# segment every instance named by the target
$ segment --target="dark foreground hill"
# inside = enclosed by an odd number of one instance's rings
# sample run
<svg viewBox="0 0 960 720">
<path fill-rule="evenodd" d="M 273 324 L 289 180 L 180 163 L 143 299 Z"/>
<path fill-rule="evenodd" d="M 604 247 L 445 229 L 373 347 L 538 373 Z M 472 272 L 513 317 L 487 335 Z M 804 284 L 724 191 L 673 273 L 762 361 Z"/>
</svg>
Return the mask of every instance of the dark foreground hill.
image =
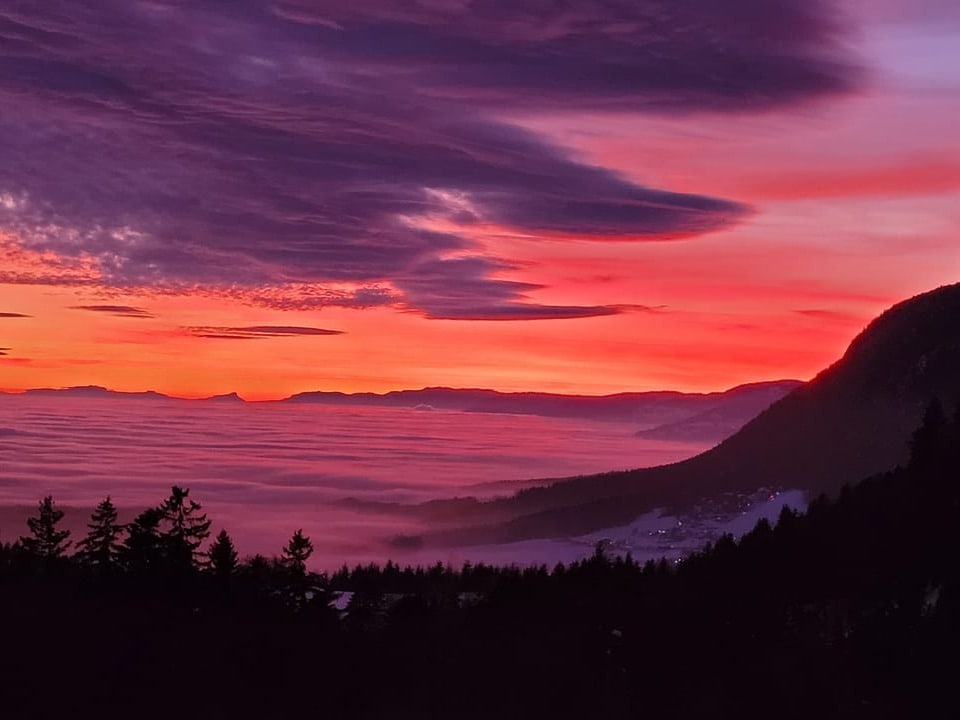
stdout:
<svg viewBox="0 0 960 720">
<path fill-rule="evenodd" d="M 927 402 L 935 396 L 951 407 L 960 397 L 960 288 L 960 284 L 937 289 L 901 303 L 884 312 L 855 339 L 839 361 L 767 409 L 720 445 L 691 459 L 667 466 L 587 476 L 524 490 L 509 498 L 487 503 L 461 503 L 460 524 L 483 523 L 469 528 L 437 532 L 427 541 L 458 544 L 500 542 L 530 538 L 576 535 L 629 522 L 641 513 L 663 506 L 684 507 L 726 491 L 751 491 L 761 487 L 800 489 L 813 493 L 836 490 L 851 477 L 864 477 L 901 463 L 907 458 L 909 433 L 917 425 Z"/>
<path fill-rule="evenodd" d="M 51 556 L 42 531 L 28 544 L 0 546 L 0 615 L 4 647 L 0 657 L 4 718 L 110 717 L 156 719 L 271 718 L 525 718 L 625 720 L 629 718 L 833 720 L 953 719 L 960 715 L 955 679 L 960 628 L 960 416 L 949 422 L 933 407 L 913 439 L 910 466 L 870 478 L 830 499 L 817 498 L 803 515 L 784 509 L 775 528 L 764 520 L 738 543 L 728 536 L 677 565 L 606 556 L 601 545 L 592 559 L 551 570 L 487 567 L 401 569 L 394 565 L 346 568 L 329 578 L 305 573 L 290 553 L 279 564 L 258 557 L 239 564 L 214 551 L 211 570 L 175 551 L 177 542 L 145 547 L 144 523 L 110 562 Z M 340 592 L 353 593 L 343 615 L 329 603 Z"/>
</svg>

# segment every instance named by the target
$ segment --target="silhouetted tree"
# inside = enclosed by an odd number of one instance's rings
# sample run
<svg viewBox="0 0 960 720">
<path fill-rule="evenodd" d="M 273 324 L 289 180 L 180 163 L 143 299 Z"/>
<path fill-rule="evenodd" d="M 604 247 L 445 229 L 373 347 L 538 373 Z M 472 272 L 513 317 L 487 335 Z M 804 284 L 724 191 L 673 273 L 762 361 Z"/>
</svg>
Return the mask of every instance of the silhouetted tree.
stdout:
<svg viewBox="0 0 960 720">
<path fill-rule="evenodd" d="M 126 568 L 134 572 L 144 572 L 153 570 L 160 564 L 163 558 L 160 525 L 163 518 L 163 512 L 158 508 L 148 508 L 135 518 L 127 527 L 127 537 L 121 550 L 121 559 Z"/>
<path fill-rule="evenodd" d="M 300 528 L 294 534 L 283 549 L 280 561 L 281 566 L 287 574 L 286 581 L 286 595 L 288 604 L 292 607 L 299 610 L 304 608 L 315 588 L 306 570 L 306 562 L 312 554 L 314 549 L 311 541 Z"/>
<path fill-rule="evenodd" d="M 210 569 L 216 576 L 224 578 L 231 576 L 238 570 L 238 555 L 232 540 L 226 530 L 221 530 L 210 547 L 208 554 Z"/>
<path fill-rule="evenodd" d="M 70 544 L 68 540 L 70 534 L 69 530 L 58 530 L 57 525 L 62 520 L 64 513 L 54 508 L 52 496 L 47 495 L 40 501 L 37 516 L 28 518 L 27 524 L 33 537 L 20 537 L 20 543 L 26 551 L 37 557 L 48 560 L 54 560 L 63 557 Z"/>
<path fill-rule="evenodd" d="M 281 559 L 284 566 L 295 576 L 304 576 L 306 573 L 306 563 L 312 554 L 314 549 L 311 541 L 308 537 L 303 535 L 302 529 L 298 529 L 283 550 Z"/>
<path fill-rule="evenodd" d="M 913 434 L 910 444 L 911 455 L 910 460 L 911 465 L 917 467 L 925 467 L 933 462 L 941 446 L 946 420 L 943 408 L 938 399 L 933 399 L 926 408 L 921 426 Z"/>
<path fill-rule="evenodd" d="M 595 542 L 594 546 L 593 561 L 600 563 L 608 562 L 612 546 L 612 540 L 608 538 L 601 538 Z"/>
<path fill-rule="evenodd" d="M 77 543 L 77 556 L 80 561 L 88 565 L 104 570 L 116 567 L 118 563 L 122 546 L 120 538 L 124 528 L 117 522 L 118 516 L 117 510 L 108 495 L 97 507 L 91 515 L 91 521 L 88 525 L 89 531 L 84 539 Z"/>
<path fill-rule="evenodd" d="M 245 558 L 241 563 L 238 569 L 238 576 L 240 580 L 240 585 L 244 588 L 249 600 L 253 600 L 255 604 L 260 604 L 272 598 L 279 573 L 275 567 L 276 561 L 272 563 L 270 559 L 260 554 L 256 554 L 251 557 Z"/>
<path fill-rule="evenodd" d="M 189 490 L 174 486 L 171 490 L 171 494 L 159 508 L 166 527 L 162 533 L 161 538 L 167 558 L 172 568 L 183 571 L 198 567 L 198 548 L 208 536 L 211 522 L 201 510 L 200 504 L 189 498 Z"/>
</svg>

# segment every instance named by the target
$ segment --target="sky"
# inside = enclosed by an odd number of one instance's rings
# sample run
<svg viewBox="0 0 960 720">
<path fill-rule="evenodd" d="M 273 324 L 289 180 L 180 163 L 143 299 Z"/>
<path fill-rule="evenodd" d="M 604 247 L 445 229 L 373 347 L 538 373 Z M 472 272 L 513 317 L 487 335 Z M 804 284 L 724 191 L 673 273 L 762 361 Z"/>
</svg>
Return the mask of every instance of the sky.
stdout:
<svg viewBox="0 0 960 720">
<path fill-rule="evenodd" d="M 895 301 L 960 279 L 960 6 L 952 0 L 492 0 L 212 0 L 202 3 L 161 0 L 11 0 L 0 5 L 0 390 L 92 384 L 194 397 L 237 391 L 247 399 L 272 399 L 307 390 L 377 391 L 438 385 L 593 394 L 666 388 L 702 392 L 775 377 L 807 379 L 834 360 L 870 319 Z"/>
</svg>

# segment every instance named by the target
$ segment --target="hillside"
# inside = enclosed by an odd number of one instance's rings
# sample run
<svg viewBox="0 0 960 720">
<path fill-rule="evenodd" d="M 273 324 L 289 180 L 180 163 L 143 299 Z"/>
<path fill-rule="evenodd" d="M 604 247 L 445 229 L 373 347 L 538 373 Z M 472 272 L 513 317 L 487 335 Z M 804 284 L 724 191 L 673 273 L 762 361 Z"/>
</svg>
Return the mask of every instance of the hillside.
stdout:
<svg viewBox="0 0 960 720">
<path fill-rule="evenodd" d="M 475 507 L 465 503 L 460 525 L 470 524 L 471 514 L 486 521 L 495 515 L 501 522 L 438 532 L 429 538 L 436 542 L 479 543 L 579 534 L 628 522 L 641 513 L 662 506 L 684 506 L 725 491 L 749 491 L 761 487 L 797 488 L 815 493 L 834 491 L 849 478 L 868 476 L 905 462 L 911 430 L 917 426 L 926 405 L 935 396 L 952 409 L 960 395 L 960 283 L 914 297 L 887 310 L 855 338 L 842 358 L 810 382 L 782 398 L 717 447 L 688 460 L 671 465 L 576 478 L 518 492 L 514 496 Z"/>
<path fill-rule="evenodd" d="M 651 428 L 638 431 L 636 435 L 645 439 L 688 442 L 719 442 L 735 433 L 747 423 L 789 392 L 800 386 L 799 382 L 785 381 L 778 383 L 744 386 L 732 390 L 725 394 L 725 402 L 679 421 L 670 422 Z M 738 390 L 750 390 L 742 392 Z"/>
</svg>

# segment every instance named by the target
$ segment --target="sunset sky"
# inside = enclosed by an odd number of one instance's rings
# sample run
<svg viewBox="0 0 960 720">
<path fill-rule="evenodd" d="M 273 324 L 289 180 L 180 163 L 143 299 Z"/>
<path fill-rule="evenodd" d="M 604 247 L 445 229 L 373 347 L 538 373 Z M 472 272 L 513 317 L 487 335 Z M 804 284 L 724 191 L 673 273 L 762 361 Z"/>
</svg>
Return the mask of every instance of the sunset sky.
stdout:
<svg viewBox="0 0 960 720">
<path fill-rule="evenodd" d="M 807 378 L 832 361 L 873 316 L 893 302 L 960 278 L 960 8 L 956 0 L 408 0 L 10 1 L 0 5 L 0 390 L 87 384 L 196 397 L 235 391 L 249 399 L 275 398 L 306 390 L 380 391 L 433 385 L 596 394 L 647 389 L 714 390 L 761 379 Z"/>
</svg>

